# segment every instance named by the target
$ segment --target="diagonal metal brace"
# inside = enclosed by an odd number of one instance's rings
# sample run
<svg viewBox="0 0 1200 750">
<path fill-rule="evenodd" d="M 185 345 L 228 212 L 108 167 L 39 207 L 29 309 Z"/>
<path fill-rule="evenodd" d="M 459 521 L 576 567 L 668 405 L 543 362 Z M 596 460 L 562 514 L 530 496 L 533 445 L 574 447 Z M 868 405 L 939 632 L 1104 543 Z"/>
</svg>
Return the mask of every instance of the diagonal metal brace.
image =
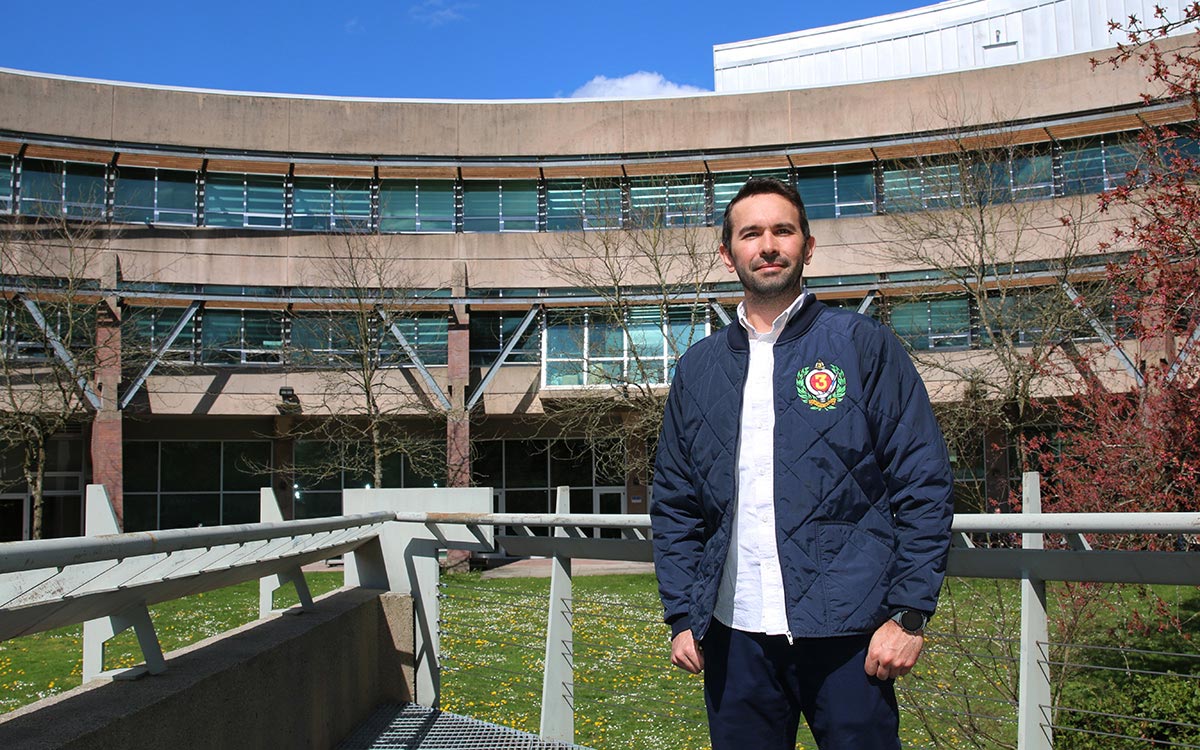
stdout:
<svg viewBox="0 0 1200 750">
<path fill-rule="evenodd" d="M 1166 376 L 1166 381 L 1171 384 L 1178 376 L 1183 367 L 1194 353 L 1197 347 L 1200 346 L 1200 323 L 1193 330 L 1190 336 L 1181 348 L 1171 365 Z"/>
<path fill-rule="evenodd" d="M 873 302 L 877 294 L 878 290 L 874 289 L 869 290 L 857 309 L 858 314 L 865 314 Z"/>
<path fill-rule="evenodd" d="M 203 300 L 195 300 L 188 307 L 179 321 L 174 325 L 164 341 L 154 353 L 150 360 L 132 383 L 119 402 L 119 408 L 124 410 L 134 397 L 187 325 L 204 305 Z"/>
<path fill-rule="evenodd" d="M 717 301 L 713 300 L 710 303 L 710 307 L 715 313 L 724 326 L 729 326 L 732 322 L 732 320 L 727 312 Z"/>
<path fill-rule="evenodd" d="M 39 328 L 50 344 L 59 360 L 67 367 L 68 371 L 75 379 L 86 399 L 94 409 L 99 410 L 102 404 L 101 400 L 98 396 L 85 375 L 81 374 L 74 357 L 58 336 L 49 327 L 39 307 L 36 302 L 21 295 L 20 300 L 32 317 Z"/>
<path fill-rule="evenodd" d="M 445 393 L 434 379 L 414 348 L 407 340 L 395 322 L 390 321 L 386 311 L 379 309 L 380 318 L 388 325 L 390 331 L 399 343 L 402 349 L 417 369 L 425 383 L 434 393 L 442 407 L 447 411 L 452 410 L 452 405 Z"/>
<path fill-rule="evenodd" d="M 482 397 L 490 383 L 516 347 L 518 342 L 543 308 L 539 305 L 534 305 L 526 314 L 513 334 L 502 350 L 498 357 L 476 388 L 466 405 L 466 411 L 470 412 Z"/>
<path fill-rule="evenodd" d="M 1067 281 L 1063 281 L 1059 284 L 1070 300 L 1085 318 L 1101 340 L 1115 352 L 1124 367 L 1133 378 L 1139 387 L 1145 387 L 1145 380 L 1144 376 L 1125 350 L 1117 343 L 1115 339 L 1104 327 L 1089 306 L 1083 303 L 1082 298 Z"/>
</svg>

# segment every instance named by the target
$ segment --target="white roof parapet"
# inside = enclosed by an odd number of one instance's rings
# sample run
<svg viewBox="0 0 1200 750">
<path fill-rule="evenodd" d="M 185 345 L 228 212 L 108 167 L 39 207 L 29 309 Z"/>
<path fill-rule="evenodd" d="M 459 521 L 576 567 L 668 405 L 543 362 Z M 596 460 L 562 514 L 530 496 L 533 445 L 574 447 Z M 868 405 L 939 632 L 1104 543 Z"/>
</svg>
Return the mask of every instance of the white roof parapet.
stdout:
<svg viewBox="0 0 1200 750">
<path fill-rule="evenodd" d="M 950 0 L 937 4 L 868 19 L 773 36 L 717 45 L 713 47 L 715 90 L 724 93 L 839 85 L 919 76 L 1011 64 L 1111 48 L 1122 39 L 1109 30 L 1109 20 L 1124 22 L 1131 16 L 1153 25 L 1155 6 L 1163 6 L 1169 19 L 1181 17 L 1180 0 Z"/>
</svg>

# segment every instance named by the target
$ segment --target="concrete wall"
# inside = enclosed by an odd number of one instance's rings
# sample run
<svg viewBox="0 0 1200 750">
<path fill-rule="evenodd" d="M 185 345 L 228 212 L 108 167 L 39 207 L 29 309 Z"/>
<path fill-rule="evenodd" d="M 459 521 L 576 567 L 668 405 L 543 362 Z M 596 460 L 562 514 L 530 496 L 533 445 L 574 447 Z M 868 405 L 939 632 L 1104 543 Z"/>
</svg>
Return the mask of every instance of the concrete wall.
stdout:
<svg viewBox="0 0 1200 750">
<path fill-rule="evenodd" d="M 599 154 L 663 154 L 675 151 L 765 147 L 774 144 L 826 144 L 841 141 L 895 137 L 946 125 L 943 109 L 962 114 L 962 126 L 1020 118 L 1051 118 L 1137 103 L 1146 86 L 1142 70 L 1131 64 L 1119 70 L 1092 69 L 1087 53 L 1008 66 L 884 82 L 789 91 L 635 100 L 580 101 L 576 100 L 461 102 L 307 98 L 159 88 L 0 71 L 0 130 L 109 141 L 181 147 L 324 154 L 446 157 L 447 161 L 501 156 L 554 157 Z"/>
<path fill-rule="evenodd" d="M 410 597 L 362 589 L 347 589 L 319 598 L 315 612 L 274 617 L 167 655 L 167 673 L 132 681 L 92 683 L 0 717 L 0 747 L 27 750 L 54 748 L 85 750 L 265 748 L 327 748 L 335 746 L 365 719 L 378 704 L 408 701 L 412 693 L 413 613 Z"/>
</svg>

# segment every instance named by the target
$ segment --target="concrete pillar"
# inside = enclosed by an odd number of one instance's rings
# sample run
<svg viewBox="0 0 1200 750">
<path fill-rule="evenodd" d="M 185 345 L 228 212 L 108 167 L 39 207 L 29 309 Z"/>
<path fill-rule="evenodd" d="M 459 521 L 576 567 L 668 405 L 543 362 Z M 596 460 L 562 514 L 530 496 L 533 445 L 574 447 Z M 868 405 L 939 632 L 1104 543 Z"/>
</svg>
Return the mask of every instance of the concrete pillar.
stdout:
<svg viewBox="0 0 1200 750">
<path fill-rule="evenodd" d="M 447 369 L 448 395 L 451 405 L 447 415 L 447 486 L 452 487 L 466 487 L 471 485 L 470 448 L 470 429 L 469 416 L 465 409 L 467 390 L 469 386 L 470 360 L 469 314 L 465 305 L 454 305 L 447 335 Z M 467 292 L 467 273 L 465 263 L 457 263 L 455 269 L 453 283 L 453 293 L 457 296 L 465 296 Z"/>
<path fill-rule="evenodd" d="M 472 474 L 470 456 L 470 426 L 469 415 L 465 408 L 470 371 L 469 314 L 465 305 L 454 305 L 447 335 L 447 368 L 448 396 L 451 406 L 446 416 L 447 441 L 446 450 L 447 487 L 470 487 Z M 459 549 L 448 549 L 445 563 L 447 570 L 466 570 L 469 566 L 470 552 Z M 462 297 L 467 294 L 467 275 L 465 263 L 458 263 L 455 268 L 453 290 L 455 296 Z"/>
<path fill-rule="evenodd" d="M 123 529 L 123 476 L 122 413 L 119 409 L 119 386 L 121 378 L 121 348 L 120 311 L 115 298 L 108 298 L 98 311 L 96 325 L 96 352 L 95 385 L 102 404 L 94 417 L 91 432 L 91 459 L 92 483 L 104 485 L 119 523 Z"/>
</svg>

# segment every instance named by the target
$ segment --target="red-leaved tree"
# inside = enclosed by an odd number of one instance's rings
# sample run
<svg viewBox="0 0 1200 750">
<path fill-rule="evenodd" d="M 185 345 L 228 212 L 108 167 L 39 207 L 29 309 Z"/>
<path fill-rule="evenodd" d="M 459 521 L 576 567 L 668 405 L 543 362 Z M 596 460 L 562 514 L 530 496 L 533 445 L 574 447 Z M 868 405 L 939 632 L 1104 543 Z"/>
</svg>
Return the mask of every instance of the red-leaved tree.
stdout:
<svg viewBox="0 0 1200 750">
<path fill-rule="evenodd" d="M 1093 61 L 1093 65 L 1143 65 L 1147 71 L 1147 104 L 1173 102 L 1191 107 L 1192 122 L 1181 126 L 1147 128 L 1140 136 L 1139 163 L 1121 186 L 1100 195 L 1101 210 L 1129 214 L 1108 244 L 1109 252 L 1120 252 L 1123 259 L 1108 266 L 1108 279 L 1119 324 L 1116 338 L 1141 375 L 1132 376 L 1113 367 L 1117 352 L 1097 347 L 1079 354 L 1075 361 L 1082 376 L 1075 396 L 1050 405 L 1061 427 L 1055 436 L 1034 440 L 1047 480 L 1047 506 L 1058 511 L 1194 511 L 1200 509 L 1200 328 L 1200 147 L 1195 124 L 1200 121 L 1200 38 L 1178 34 L 1200 22 L 1200 3 L 1192 3 L 1179 20 L 1169 20 L 1160 8 L 1148 22 L 1133 17 L 1110 25 L 1126 39 L 1110 57 Z"/>
</svg>

